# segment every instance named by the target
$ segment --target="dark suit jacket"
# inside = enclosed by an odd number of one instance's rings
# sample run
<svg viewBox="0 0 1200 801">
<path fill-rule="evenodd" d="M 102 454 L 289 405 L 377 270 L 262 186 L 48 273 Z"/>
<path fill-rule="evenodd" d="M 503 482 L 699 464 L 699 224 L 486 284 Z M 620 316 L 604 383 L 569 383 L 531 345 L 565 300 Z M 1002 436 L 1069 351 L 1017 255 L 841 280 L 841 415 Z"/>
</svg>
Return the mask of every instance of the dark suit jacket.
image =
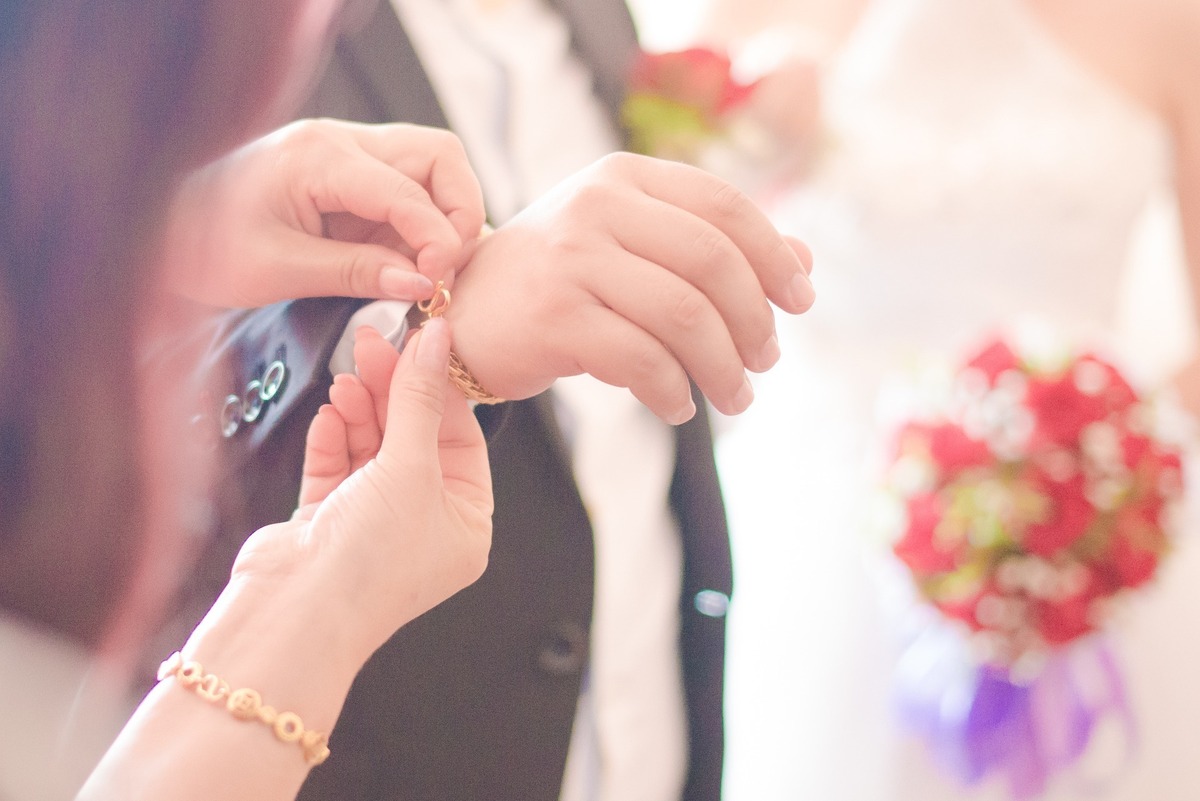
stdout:
<svg viewBox="0 0 1200 801">
<path fill-rule="evenodd" d="M 358 677 L 331 738 L 332 757 L 309 777 L 300 799 L 402 799 L 406 801 L 557 801 L 586 656 L 593 597 L 593 536 L 546 398 L 537 398 L 479 410 L 488 434 L 496 500 L 493 549 L 483 579 L 398 632 L 371 660 Z M 277 358 L 288 366 L 284 387 L 257 417 L 222 443 L 217 531 L 195 573 L 180 620 L 194 623 L 220 591 L 240 543 L 257 527 L 289 516 L 297 496 L 305 428 L 328 391 L 328 356 L 359 301 L 332 298 L 282 304 L 225 321 L 214 341 L 214 373 L 227 383 L 213 393 L 214 410 L 228 391 L 237 393 Z M 682 528 L 684 550 L 681 649 L 689 717 L 690 768 L 685 799 L 692 801 L 719 798 L 723 747 L 722 701 L 725 598 L 732 592 L 729 544 L 703 403 L 699 415 L 677 430 L 677 460 L 670 501 Z M 426 76 L 387 0 L 367 10 L 337 44 L 330 65 L 310 103 L 312 113 L 371 122 L 404 121 L 446 126 Z M 598 93 L 615 113 L 628 60 L 637 45 L 625 5 L 611 0 L 556 0 L 573 30 L 577 53 L 595 69 Z"/>
</svg>

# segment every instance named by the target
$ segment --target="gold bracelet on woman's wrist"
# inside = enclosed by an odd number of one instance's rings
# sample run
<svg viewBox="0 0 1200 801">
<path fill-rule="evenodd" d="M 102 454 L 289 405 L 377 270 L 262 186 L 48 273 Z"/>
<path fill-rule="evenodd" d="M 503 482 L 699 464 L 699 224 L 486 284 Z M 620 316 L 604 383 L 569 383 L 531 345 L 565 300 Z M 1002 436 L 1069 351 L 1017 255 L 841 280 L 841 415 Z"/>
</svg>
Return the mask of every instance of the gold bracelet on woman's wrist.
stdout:
<svg viewBox="0 0 1200 801">
<path fill-rule="evenodd" d="M 242 721 L 258 721 L 269 727 L 279 741 L 298 744 L 307 763 L 313 766 L 321 764 L 328 758 L 327 735 L 305 729 L 300 717 L 293 712 L 279 712 L 270 706 L 264 705 L 258 692 L 248 688 L 231 690 L 229 684 L 213 674 L 206 674 L 200 663 L 193 660 L 185 660 L 179 652 L 174 652 L 159 666 L 158 675 L 159 682 L 174 676 L 181 687 L 192 692 L 210 703 L 223 705 L 235 719 Z"/>
</svg>

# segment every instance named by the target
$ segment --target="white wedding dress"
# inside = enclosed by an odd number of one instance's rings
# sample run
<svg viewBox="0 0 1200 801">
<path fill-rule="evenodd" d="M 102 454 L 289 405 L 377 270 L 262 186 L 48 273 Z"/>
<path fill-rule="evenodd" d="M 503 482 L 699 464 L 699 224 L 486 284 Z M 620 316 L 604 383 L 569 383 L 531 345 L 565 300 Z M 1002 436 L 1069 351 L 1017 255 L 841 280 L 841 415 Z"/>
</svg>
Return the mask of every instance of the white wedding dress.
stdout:
<svg viewBox="0 0 1200 801">
<path fill-rule="evenodd" d="M 779 319 L 785 355 L 778 368 L 756 380 L 757 402 L 746 415 L 719 428 L 718 456 L 733 526 L 736 587 L 729 646 L 727 801 L 928 801 L 1006 798 L 997 782 L 965 790 L 937 772 L 922 747 L 895 721 L 890 696 L 907 596 L 869 519 L 867 458 L 879 433 L 879 401 L 885 388 L 933 355 L 952 360 L 996 330 L 1052 331 L 1057 338 L 1109 349 L 1137 374 L 1149 363 L 1119 335 L 1127 269 L 1151 202 L 1166 193 L 1172 156 L 1163 123 L 1096 76 L 1064 50 L 1019 0 L 877 0 L 869 8 L 823 87 L 829 138 L 813 180 L 776 210 L 779 224 L 807 240 L 815 252 L 818 303 L 807 316 Z M 1194 801 L 1200 794 L 1200 557 L 1194 538 L 1184 538 L 1154 584 L 1131 601 L 1114 626 L 1114 640 L 1140 727 L 1132 755 L 1112 732 L 1099 733 L 1079 772 L 1052 784 L 1047 797 L 1140 801 Z"/>
</svg>

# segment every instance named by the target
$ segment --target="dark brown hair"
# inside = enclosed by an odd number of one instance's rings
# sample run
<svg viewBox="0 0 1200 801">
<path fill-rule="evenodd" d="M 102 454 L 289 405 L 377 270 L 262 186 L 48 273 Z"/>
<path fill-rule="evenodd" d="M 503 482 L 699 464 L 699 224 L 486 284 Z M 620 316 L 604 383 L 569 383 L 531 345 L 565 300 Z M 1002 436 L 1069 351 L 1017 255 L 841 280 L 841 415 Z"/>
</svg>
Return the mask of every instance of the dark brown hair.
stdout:
<svg viewBox="0 0 1200 801">
<path fill-rule="evenodd" d="M 182 174 L 237 142 L 257 124 L 288 68 L 288 38 L 305 0 L 0 0 L 0 545 L 0 610 L 46 626 L 93 646 L 101 639 L 136 567 L 143 540 L 134 350 L 142 309 L 158 272 L 155 250 L 164 210 Z"/>
</svg>

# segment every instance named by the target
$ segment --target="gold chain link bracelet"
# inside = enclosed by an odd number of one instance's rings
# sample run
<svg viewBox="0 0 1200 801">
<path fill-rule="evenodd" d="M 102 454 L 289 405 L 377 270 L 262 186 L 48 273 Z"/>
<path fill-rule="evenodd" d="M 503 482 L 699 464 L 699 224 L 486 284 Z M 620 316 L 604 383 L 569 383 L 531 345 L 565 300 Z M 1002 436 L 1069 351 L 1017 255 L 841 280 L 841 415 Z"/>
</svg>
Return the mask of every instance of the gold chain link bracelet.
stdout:
<svg viewBox="0 0 1200 801">
<path fill-rule="evenodd" d="M 173 675 L 180 685 L 208 702 L 225 706 L 235 719 L 242 721 L 259 721 L 270 728 L 277 739 L 285 743 L 298 743 L 306 762 L 313 766 L 320 765 L 328 758 L 327 735 L 305 729 L 301 718 L 293 712 L 279 712 L 272 707 L 263 704 L 259 693 L 249 688 L 231 690 L 229 684 L 213 674 L 206 674 L 201 664 L 193 660 L 185 660 L 179 652 L 174 652 L 160 665 L 157 676 L 160 682 Z"/>
<path fill-rule="evenodd" d="M 471 373 L 456 353 L 452 351 L 449 358 L 449 378 L 467 398 L 478 403 L 488 405 L 503 403 L 504 399 L 496 396 L 487 391 Z M 417 302 L 418 309 L 427 316 L 426 321 L 443 315 L 450 305 L 451 299 L 450 291 L 439 281 L 435 287 L 434 292 L 429 300 Z"/>
</svg>

